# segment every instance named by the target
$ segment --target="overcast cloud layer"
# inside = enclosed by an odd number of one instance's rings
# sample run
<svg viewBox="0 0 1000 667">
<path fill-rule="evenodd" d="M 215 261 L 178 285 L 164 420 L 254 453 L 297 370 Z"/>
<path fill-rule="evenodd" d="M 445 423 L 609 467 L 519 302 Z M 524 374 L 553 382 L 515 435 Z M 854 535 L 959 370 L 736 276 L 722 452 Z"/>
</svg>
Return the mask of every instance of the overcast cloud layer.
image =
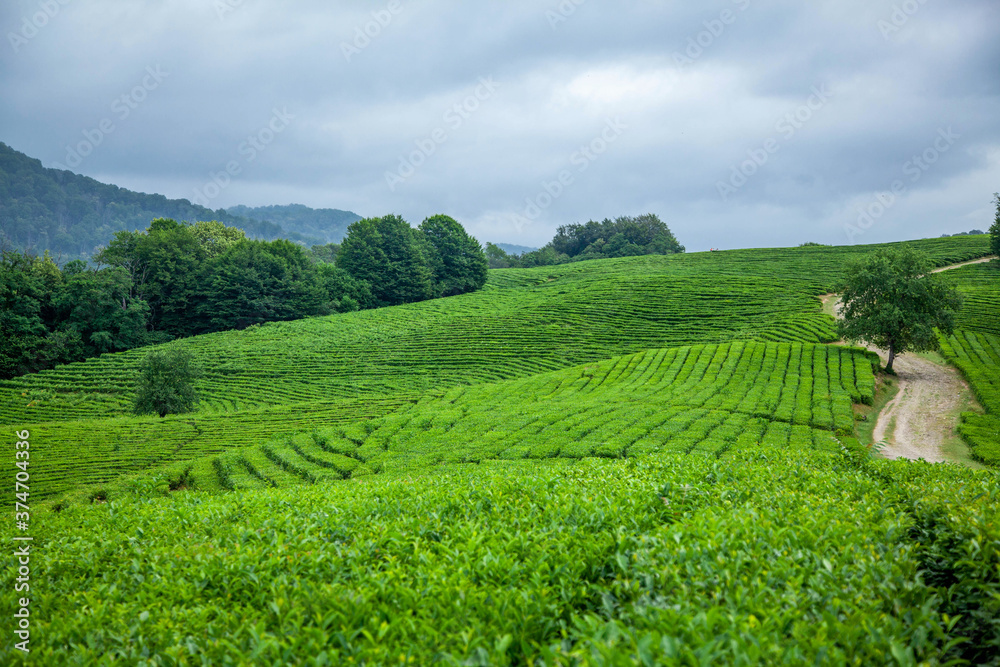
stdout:
<svg viewBox="0 0 1000 667">
<path fill-rule="evenodd" d="M 810 3 L 755 0 L 701 2 L 572 0 L 481 2 L 430 0 L 371 2 L 228 0 L 153 1 L 7 0 L 0 10 L 0 140 L 44 162 L 129 188 L 219 207 L 295 203 L 352 210 L 364 216 L 400 213 L 414 225 L 435 212 L 453 215 L 480 239 L 542 246 L 560 224 L 649 212 L 658 214 L 689 249 L 795 245 L 807 241 L 842 244 L 930 237 L 990 226 L 992 193 L 1000 187 L 1000 3 L 994 0 L 834 0 Z"/>
</svg>

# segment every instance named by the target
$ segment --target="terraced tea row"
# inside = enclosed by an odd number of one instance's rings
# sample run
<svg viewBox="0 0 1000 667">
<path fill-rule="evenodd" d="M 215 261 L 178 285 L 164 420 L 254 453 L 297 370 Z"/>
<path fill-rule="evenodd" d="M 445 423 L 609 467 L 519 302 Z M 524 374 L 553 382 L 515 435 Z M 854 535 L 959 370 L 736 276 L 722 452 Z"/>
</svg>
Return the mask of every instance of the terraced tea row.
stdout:
<svg viewBox="0 0 1000 667">
<path fill-rule="evenodd" d="M 399 400 L 348 400 L 335 402 L 304 404 L 226 415 L 204 415 L 157 418 L 123 418 L 74 422 L 52 422 L 24 427 L 31 432 L 32 496 L 42 499 L 84 487 L 109 483 L 122 476 L 177 462 L 188 461 L 242 447 L 258 446 L 276 437 L 289 435 L 305 429 L 323 428 L 342 423 L 354 423 L 386 414 L 409 403 Z M 11 491 L 7 489 L 2 496 L 9 499 Z"/>
<path fill-rule="evenodd" d="M 203 413 L 231 412 L 285 404 L 370 396 L 417 395 L 429 390 L 520 377 L 642 350 L 739 339 L 821 342 L 834 340 L 833 320 L 822 314 L 815 296 L 833 288 L 846 259 L 872 248 L 868 247 L 756 250 L 629 258 L 533 269 L 493 271 L 483 292 L 405 306 L 264 326 L 173 342 L 192 351 L 206 372 L 199 385 Z M 137 365 L 146 351 L 135 350 L 0 383 L 0 420 L 15 425 L 119 416 L 128 412 Z M 942 263 L 972 258 L 988 252 L 984 236 L 913 242 Z"/>
<path fill-rule="evenodd" d="M 947 272 L 946 276 L 959 290 L 964 298 L 964 303 L 956 318 L 957 327 L 1000 336 L 1000 259 L 988 263 L 976 264 Z"/>
<path fill-rule="evenodd" d="M 958 330 L 953 336 L 942 339 L 942 350 L 945 356 L 960 369 L 970 384 L 976 396 L 986 411 L 986 415 L 969 412 L 963 413 L 959 430 L 972 449 L 974 457 L 987 464 L 1000 465 L 1000 337 L 966 330 Z"/>
<path fill-rule="evenodd" d="M 853 403 L 871 403 L 874 390 L 873 355 L 859 350 L 823 345 L 738 342 L 729 344 L 645 351 L 595 364 L 514 381 L 450 390 L 441 397 L 424 399 L 414 407 L 366 422 L 312 430 L 218 457 L 210 467 L 203 461 L 192 469 L 198 489 L 235 489 L 296 484 L 460 463 L 478 463 L 492 459 L 619 458 L 666 452 L 721 457 L 733 446 L 835 451 L 841 447 L 833 435 L 853 436 L 854 427 Z"/>
</svg>

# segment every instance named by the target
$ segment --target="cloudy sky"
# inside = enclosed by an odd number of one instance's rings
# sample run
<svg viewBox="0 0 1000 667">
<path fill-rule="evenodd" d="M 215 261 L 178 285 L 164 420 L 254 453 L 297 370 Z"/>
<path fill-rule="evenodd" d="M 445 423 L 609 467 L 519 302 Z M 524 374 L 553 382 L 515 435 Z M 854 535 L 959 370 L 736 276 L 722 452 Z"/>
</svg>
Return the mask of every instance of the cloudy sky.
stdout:
<svg viewBox="0 0 1000 667">
<path fill-rule="evenodd" d="M 479 239 L 542 246 L 560 224 L 649 212 L 657 213 L 689 249 L 794 245 L 807 241 L 841 244 L 929 237 L 990 226 L 992 193 L 1000 189 L 1000 2 L 993 0 L 668 1 L 512 0 L 473 3 L 454 0 L 397 0 L 369 2 L 214 0 L 5 0 L 0 9 L 0 140 L 52 167 L 59 166 L 122 186 L 219 207 L 294 203 L 352 210 L 364 216 L 400 213 L 414 225 L 435 212 L 453 215 Z"/>
</svg>

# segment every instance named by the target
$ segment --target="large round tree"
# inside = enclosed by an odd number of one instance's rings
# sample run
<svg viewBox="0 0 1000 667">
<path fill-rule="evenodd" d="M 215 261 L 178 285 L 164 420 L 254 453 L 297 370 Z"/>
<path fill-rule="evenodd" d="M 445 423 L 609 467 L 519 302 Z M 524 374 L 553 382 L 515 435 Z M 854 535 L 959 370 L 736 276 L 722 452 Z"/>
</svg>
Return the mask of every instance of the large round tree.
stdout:
<svg viewBox="0 0 1000 667">
<path fill-rule="evenodd" d="M 426 254 L 433 276 L 435 294 L 439 296 L 451 296 L 479 290 L 485 284 L 487 277 L 488 261 L 478 241 L 470 236 L 459 222 L 446 215 L 435 215 L 424 220 L 419 228 L 428 246 Z"/>
<path fill-rule="evenodd" d="M 954 315 L 961 304 L 961 296 L 934 274 L 928 256 L 904 246 L 876 251 L 847 265 L 842 291 L 842 320 L 839 326 L 841 336 L 852 342 L 862 341 L 888 351 L 886 371 L 892 372 L 895 357 L 908 351 L 928 351 L 939 349 L 938 331 L 949 336 L 954 330 Z"/>
<path fill-rule="evenodd" d="M 402 217 L 395 215 L 388 215 L 383 217 L 363 219 L 352 224 L 337 256 L 337 266 L 344 269 L 355 279 L 367 282 L 371 287 L 372 295 L 378 306 L 386 306 L 425 300 L 433 295 L 430 271 L 417 238 L 417 232 Z"/>
</svg>

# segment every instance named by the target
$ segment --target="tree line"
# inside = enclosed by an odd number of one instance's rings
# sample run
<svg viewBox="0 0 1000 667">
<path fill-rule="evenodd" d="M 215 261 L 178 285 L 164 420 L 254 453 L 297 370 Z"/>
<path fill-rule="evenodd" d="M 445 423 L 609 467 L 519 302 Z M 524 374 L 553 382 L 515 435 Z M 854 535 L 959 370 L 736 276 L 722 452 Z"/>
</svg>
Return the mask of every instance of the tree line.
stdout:
<svg viewBox="0 0 1000 667">
<path fill-rule="evenodd" d="M 491 268 L 526 267 L 554 265 L 577 261 L 655 254 L 683 253 L 685 249 L 677 240 L 666 224 L 652 213 L 633 217 L 622 216 L 612 220 L 592 221 L 561 226 L 552 240 L 543 248 L 520 255 L 511 255 L 495 244 L 487 243 L 486 252 Z"/>
<path fill-rule="evenodd" d="M 154 220 L 145 231 L 120 231 L 94 258 L 92 266 L 78 259 L 60 268 L 47 254 L 40 258 L 18 251 L 3 251 L 0 268 L 0 378 L 7 378 L 86 358 L 193 335 L 247 327 L 256 324 L 400 304 L 479 290 L 486 282 L 487 260 L 481 247 L 456 220 L 444 215 L 431 216 L 415 229 L 399 216 L 392 215 L 353 222 L 343 243 L 306 248 L 286 240 L 249 240 L 242 230 L 214 221 L 189 224 L 163 218 Z"/>
</svg>

